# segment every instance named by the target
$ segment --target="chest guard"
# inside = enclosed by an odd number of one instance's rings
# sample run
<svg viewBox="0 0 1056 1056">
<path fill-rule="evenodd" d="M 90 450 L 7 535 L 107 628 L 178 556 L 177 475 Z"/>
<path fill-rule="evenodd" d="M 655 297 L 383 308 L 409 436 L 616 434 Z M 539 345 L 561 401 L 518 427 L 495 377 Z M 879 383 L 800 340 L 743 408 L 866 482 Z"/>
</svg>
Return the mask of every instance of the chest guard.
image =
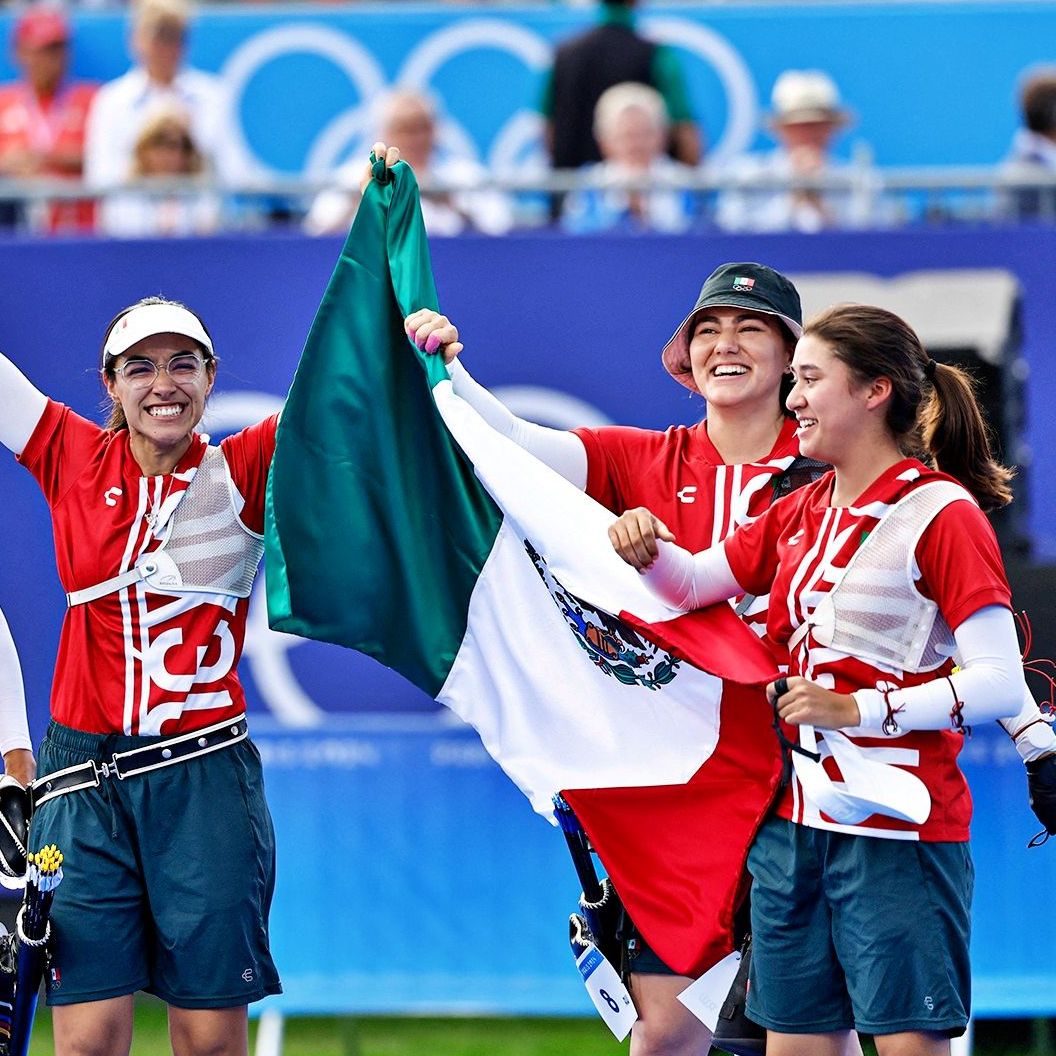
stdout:
<svg viewBox="0 0 1056 1056">
<path fill-rule="evenodd" d="M 249 596 L 264 547 L 263 538 L 249 531 L 242 523 L 235 509 L 233 487 L 225 458 L 218 447 L 208 447 L 190 483 L 171 516 L 168 529 L 158 549 L 139 555 L 133 568 L 110 579 L 67 595 L 70 607 L 95 600 L 140 582 L 162 593 L 209 593 L 244 598 Z"/>
<path fill-rule="evenodd" d="M 964 488 L 951 482 L 937 481 L 917 487 L 888 510 L 852 557 L 838 584 L 824 596 L 794 641 L 801 640 L 809 626 L 817 643 L 853 657 L 878 662 L 890 668 L 916 673 L 937 669 L 955 652 L 955 640 L 936 603 L 919 592 L 914 582 L 915 550 L 922 534 L 938 513 L 954 501 L 974 501 Z"/>
</svg>

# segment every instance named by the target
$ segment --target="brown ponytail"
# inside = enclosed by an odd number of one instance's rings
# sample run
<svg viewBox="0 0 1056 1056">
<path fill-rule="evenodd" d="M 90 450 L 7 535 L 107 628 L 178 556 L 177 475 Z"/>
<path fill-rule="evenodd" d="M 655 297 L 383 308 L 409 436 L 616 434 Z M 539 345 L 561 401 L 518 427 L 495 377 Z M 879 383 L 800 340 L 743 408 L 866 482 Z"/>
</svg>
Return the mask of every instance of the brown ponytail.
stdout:
<svg viewBox="0 0 1056 1056">
<path fill-rule="evenodd" d="M 931 455 L 937 468 L 961 481 L 977 500 L 984 511 L 1006 506 L 1013 498 L 1010 484 L 1015 471 L 995 461 L 992 452 L 991 435 L 975 394 L 975 382 L 962 368 L 937 362 L 932 382 L 933 392 L 921 412 L 921 434 L 924 447 Z"/>
</svg>

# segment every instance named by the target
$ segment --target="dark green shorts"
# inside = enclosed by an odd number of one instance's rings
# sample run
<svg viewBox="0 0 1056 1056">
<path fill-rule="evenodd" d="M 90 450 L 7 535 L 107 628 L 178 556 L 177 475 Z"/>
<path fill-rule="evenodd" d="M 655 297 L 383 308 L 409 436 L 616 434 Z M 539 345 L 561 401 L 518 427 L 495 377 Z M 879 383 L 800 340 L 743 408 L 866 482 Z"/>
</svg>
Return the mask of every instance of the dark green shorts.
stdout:
<svg viewBox="0 0 1056 1056">
<path fill-rule="evenodd" d="M 629 929 L 629 935 L 624 941 L 628 970 L 633 973 L 663 975 L 672 976 L 678 974 L 665 963 L 646 941 L 636 927 L 630 924 L 628 917 Z"/>
<path fill-rule="evenodd" d="M 974 871 L 967 843 L 937 843 L 865 837 L 821 830 L 774 818 L 764 824 L 751 848 L 753 953 L 747 1011 L 751 1020 L 782 1033 L 821 1033 L 854 1029 L 871 1034 L 931 1032 L 955 1036 L 964 1032 L 970 1012 L 969 933 Z"/>
<path fill-rule="evenodd" d="M 62 795 L 43 804 L 32 818 L 31 849 L 54 843 L 64 853 L 63 880 L 57 889 L 52 914 L 54 955 L 46 981 L 48 1005 L 71 1004 L 149 991 L 173 1006 L 191 1009 L 240 1006 L 281 991 L 268 940 L 268 918 L 275 877 L 274 831 L 265 801 L 259 754 L 248 739 L 206 755 L 123 780 L 103 779 L 100 787 Z M 40 748 L 38 772 L 42 775 L 159 741 L 157 737 L 96 736 L 52 723 Z"/>
</svg>

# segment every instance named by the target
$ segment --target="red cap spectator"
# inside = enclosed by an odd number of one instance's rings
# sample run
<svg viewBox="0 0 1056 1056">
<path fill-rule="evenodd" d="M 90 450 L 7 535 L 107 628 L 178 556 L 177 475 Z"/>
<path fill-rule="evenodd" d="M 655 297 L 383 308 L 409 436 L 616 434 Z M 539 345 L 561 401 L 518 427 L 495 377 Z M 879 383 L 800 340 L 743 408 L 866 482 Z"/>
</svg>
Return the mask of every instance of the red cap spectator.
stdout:
<svg viewBox="0 0 1056 1056">
<path fill-rule="evenodd" d="M 70 27 L 64 15 L 57 8 L 35 7 L 24 13 L 16 24 L 14 38 L 16 47 L 35 49 L 58 43 L 66 43 L 70 38 Z"/>
</svg>

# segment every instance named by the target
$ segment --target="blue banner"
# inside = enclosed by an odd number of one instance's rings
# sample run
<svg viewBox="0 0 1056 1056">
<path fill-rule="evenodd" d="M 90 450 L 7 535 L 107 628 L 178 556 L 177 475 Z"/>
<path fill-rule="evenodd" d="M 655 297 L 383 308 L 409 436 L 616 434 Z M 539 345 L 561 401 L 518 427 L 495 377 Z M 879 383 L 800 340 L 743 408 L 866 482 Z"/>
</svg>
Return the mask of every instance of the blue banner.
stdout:
<svg viewBox="0 0 1056 1056">
<path fill-rule="evenodd" d="M 568 915 L 575 910 L 580 888 L 561 833 L 531 812 L 526 801 L 487 756 L 472 730 L 406 720 L 381 731 L 361 722 L 339 723 L 318 734 L 255 728 L 277 831 L 279 871 L 272 922 L 273 945 L 286 993 L 265 1003 L 289 1013 L 594 1014 L 568 945 Z M 977 874 L 973 920 L 973 1015 L 1010 1018 L 1056 1014 L 1056 968 L 1047 954 L 1056 938 L 1052 917 L 1041 908 L 1056 879 L 1056 856 L 1050 846 L 1027 851 L 1026 842 L 1038 825 L 1027 807 L 1025 771 L 1004 733 L 994 724 L 974 732 L 961 757 L 977 802 L 972 841 Z"/>
<path fill-rule="evenodd" d="M 555 43 L 590 24 L 593 12 L 565 5 L 491 8 L 457 4 L 318 7 L 202 7 L 193 28 L 189 55 L 194 66 L 221 74 L 231 91 L 229 126 L 247 174 L 320 177 L 375 136 L 370 104 L 385 87 L 399 85 L 430 90 L 443 105 L 442 143 L 504 171 L 542 160 L 538 102 Z M 986 165 L 1002 159 L 1017 125 L 1016 84 L 1024 68 L 1053 60 L 1050 43 L 1056 34 L 1056 2 L 975 2 L 646 5 L 639 17 L 641 31 L 675 47 L 685 71 L 690 98 L 716 162 L 768 144 L 765 121 L 770 91 L 778 74 L 788 67 L 825 69 L 834 77 L 856 120 L 839 147 L 846 156 L 857 139 L 871 145 L 881 166 Z M 122 74 L 129 66 L 125 11 L 76 13 L 74 73 L 103 82 Z M 8 48 L 0 48 L 0 80 L 16 76 Z M 7 39 L 13 15 L 0 15 L 0 38 Z"/>
<path fill-rule="evenodd" d="M 412 687 L 364 656 L 270 632 L 257 591 L 242 666 L 278 832 L 280 873 L 272 928 L 289 1011 L 418 1011 L 588 1013 L 590 1007 L 568 949 L 566 923 L 578 891 L 564 844 L 490 761 L 474 736 Z M 1033 533 L 1040 558 L 1056 558 L 1047 482 L 1056 475 L 1056 449 L 1047 441 L 1047 410 L 1055 405 L 1056 231 L 936 231 L 876 235 L 567 239 L 556 237 L 434 239 L 432 251 L 442 306 L 461 326 L 469 368 L 517 409 L 556 426 L 613 421 L 652 427 L 696 420 L 702 405 L 665 375 L 658 351 L 694 301 L 702 278 L 723 260 L 764 260 L 795 275 L 846 272 L 889 278 L 930 270 L 1000 269 L 1014 276 L 1022 290 L 1029 433 L 1036 457 L 1029 478 Z M 208 426 L 215 437 L 255 420 L 279 406 L 339 248 L 338 240 L 274 236 L 118 244 L 100 241 L 0 242 L 0 347 L 48 394 L 102 420 L 103 391 L 97 371 L 101 333 L 116 310 L 152 292 L 192 304 L 208 322 L 221 363 Z M 1036 909 L 1056 883 L 1053 849 L 1024 850 L 1037 825 L 1027 809 L 1024 771 L 1003 733 L 995 727 L 975 731 L 963 754 L 978 806 L 973 835 L 978 873 L 974 937 L 977 1012 L 985 1016 L 1056 1014 L 1052 959 L 1037 956 L 1056 942 L 1051 916 Z M 24 661 L 34 738 L 41 737 L 64 598 L 55 574 L 49 515 L 33 481 L 9 456 L 0 458 L 0 599 Z M 1036 565 L 1015 572 L 1035 618 L 1036 654 L 1054 656 L 1056 576 Z"/>
<path fill-rule="evenodd" d="M 881 278 L 937 270 L 1000 269 L 1014 275 L 1022 290 L 1028 433 L 1034 461 L 1020 487 L 1029 503 L 1030 525 L 1039 559 L 1056 559 L 1056 538 L 1048 482 L 1056 478 L 1056 450 L 1047 438 L 1048 409 L 1056 405 L 1056 374 L 1050 364 L 1056 341 L 1056 231 L 1039 229 L 757 237 L 465 238 L 433 241 L 432 250 L 441 304 L 463 331 L 469 369 L 521 413 L 558 427 L 615 422 L 658 428 L 699 419 L 703 404 L 667 377 L 658 352 L 694 301 L 702 278 L 723 260 L 763 260 L 791 274 L 863 273 Z M 209 324 L 221 362 L 206 425 L 215 438 L 259 419 L 281 406 L 316 307 L 340 248 L 338 240 L 275 236 L 158 242 L 0 242 L 0 327 L 1 347 L 45 393 L 101 420 L 104 394 L 96 368 L 103 328 L 116 311 L 150 293 L 162 293 L 194 306 Z M 269 631 L 260 589 L 252 602 L 242 673 L 252 706 L 291 726 L 314 727 L 336 713 L 434 711 L 433 702 L 390 671 L 363 656 Z M 0 598 L 23 656 L 34 735 L 44 733 L 50 675 L 65 601 L 55 573 L 48 512 L 32 478 L 9 457 L 1 458 Z M 1055 631 L 1039 618 L 1035 630 L 1042 655 L 1056 655 Z"/>
</svg>

